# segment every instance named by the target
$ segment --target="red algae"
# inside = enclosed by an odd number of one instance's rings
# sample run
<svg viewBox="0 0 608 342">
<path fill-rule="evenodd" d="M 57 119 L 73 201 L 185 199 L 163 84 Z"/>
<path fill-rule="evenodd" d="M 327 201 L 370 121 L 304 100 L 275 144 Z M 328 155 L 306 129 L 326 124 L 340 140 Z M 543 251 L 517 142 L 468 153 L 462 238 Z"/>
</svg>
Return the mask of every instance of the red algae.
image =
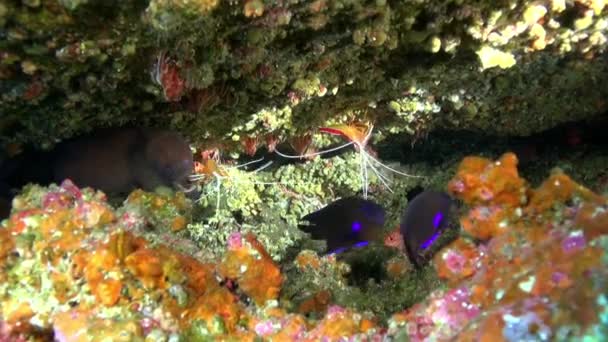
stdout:
<svg viewBox="0 0 608 342">
<path fill-rule="evenodd" d="M 556 172 L 543 182 L 541 186 L 534 190 L 529 203 L 526 209 L 531 213 L 542 213 L 548 210 L 551 206 L 558 205 L 563 205 L 568 201 L 572 200 L 575 196 L 582 200 L 597 204 L 605 204 L 607 201 L 600 196 L 595 194 L 590 190 L 576 183 L 568 176 L 560 172 Z"/>
<path fill-rule="evenodd" d="M 403 258 L 394 258 L 387 261 L 385 268 L 388 276 L 393 279 L 398 279 L 402 277 L 407 273 L 413 270 L 412 264 L 407 260 Z"/>
<path fill-rule="evenodd" d="M 434 264 L 440 278 L 448 279 L 452 283 L 456 283 L 474 274 L 478 263 L 483 255 L 483 252 L 478 249 L 474 244 L 463 239 L 459 238 L 451 243 L 440 251 L 434 258 Z"/>
<path fill-rule="evenodd" d="M 321 266 L 321 260 L 319 256 L 315 253 L 311 251 L 301 251 L 296 258 L 295 262 L 297 267 L 301 269 L 308 268 L 315 269 L 319 269 Z"/>
<path fill-rule="evenodd" d="M 5 263 L 6 259 L 10 253 L 14 250 L 14 241 L 8 229 L 0 229 L 0 266 L 1 266 Z"/>
<path fill-rule="evenodd" d="M 119 259 L 108 250 L 104 249 L 99 249 L 92 252 L 88 257 L 88 261 L 84 269 L 84 276 L 93 293 L 101 303 L 107 306 L 112 306 L 118 301 L 122 285 L 119 279 L 122 277 L 122 272 L 119 266 Z M 116 278 L 108 278 L 105 276 L 109 273 L 116 274 Z"/>
<path fill-rule="evenodd" d="M 56 340 L 62 342 L 72 341 L 76 342 L 93 340 L 94 341 L 100 340 L 113 341 L 131 341 L 135 338 L 142 335 L 142 327 L 134 320 L 123 320 L 96 318 L 90 318 L 91 312 L 74 310 L 67 312 L 61 312 L 54 316 L 55 325 L 54 330 Z"/>
<path fill-rule="evenodd" d="M 475 206 L 469 211 L 469 215 L 463 217 L 460 221 L 463 229 L 474 238 L 486 240 L 502 233 L 508 225 L 511 217 L 515 212 L 511 210 L 526 203 L 528 191 L 525 180 L 519 177 L 517 169 L 517 157 L 512 153 L 506 153 L 497 161 L 493 162 L 487 159 L 478 157 L 466 157 L 461 163 L 455 176 L 448 184 L 448 191 L 469 205 Z"/>
<path fill-rule="evenodd" d="M 175 232 L 183 230 L 189 221 L 191 209 L 191 205 L 187 200 L 184 194 L 179 192 L 170 196 L 166 196 L 145 192 L 141 190 L 134 190 L 128 197 L 125 203 L 125 208 L 123 216 L 125 223 L 125 228 L 131 230 L 141 230 L 143 226 L 150 225 L 160 231 L 169 232 Z"/>
<path fill-rule="evenodd" d="M 305 320 L 303 316 L 299 315 L 286 315 L 282 320 L 280 325 L 281 329 L 275 333 L 269 336 L 274 340 L 279 341 L 299 341 L 307 330 L 307 325 Z"/>
</svg>

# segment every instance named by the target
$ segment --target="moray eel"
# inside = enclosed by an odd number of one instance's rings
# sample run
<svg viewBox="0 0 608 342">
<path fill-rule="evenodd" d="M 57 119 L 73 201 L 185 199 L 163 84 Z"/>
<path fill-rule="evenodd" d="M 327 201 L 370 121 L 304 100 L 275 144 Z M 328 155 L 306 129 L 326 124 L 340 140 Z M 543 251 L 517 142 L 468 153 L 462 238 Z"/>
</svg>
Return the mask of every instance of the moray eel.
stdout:
<svg viewBox="0 0 608 342">
<path fill-rule="evenodd" d="M 147 129 L 120 129 L 101 132 L 94 135 L 69 141 L 56 147 L 52 164 L 52 182 L 60 182 L 69 177 L 79 187 L 87 186 L 111 193 L 127 193 L 137 188 L 151 191 L 160 186 L 177 188 L 187 186 L 188 177 L 193 171 L 193 157 L 188 143 L 179 134 L 170 131 Z"/>
<path fill-rule="evenodd" d="M 322 239 L 327 242 L 327 253 L 340 253 L 352 247 L 361 247 L 380 239 L 385 221 L 385 211 L 381 206 L 372 201 L 356 197 L 349 197 L 340 199 L 331 203 L 325 207 L 319 210 L 305 216 L 301 219 L 309 223 L 304 225 L 299 225 L 299 229 L 310 234 L 312 239 Z"/>
<path fill-rule="evenodd" d="M 19 189 L 30 182 L 45 185 L 52 183 L 60 183 L 69 177 L 78 187 L 89 187 L 113 194 L 126 194 L 138 188 L 153 192 L 159 185 L 182 190 L 190 185 L 188 177 L 193 171 L 193 156 L 187 141 L 176 132 L 158 129 L 140 128 L 114 128 L 95 131 L 91 134 L 60 142 L 51 151 L 31 151 L 2 162 L 0 174 L 0 184 L 8 185 L 13 189 Z"/>
</svg>

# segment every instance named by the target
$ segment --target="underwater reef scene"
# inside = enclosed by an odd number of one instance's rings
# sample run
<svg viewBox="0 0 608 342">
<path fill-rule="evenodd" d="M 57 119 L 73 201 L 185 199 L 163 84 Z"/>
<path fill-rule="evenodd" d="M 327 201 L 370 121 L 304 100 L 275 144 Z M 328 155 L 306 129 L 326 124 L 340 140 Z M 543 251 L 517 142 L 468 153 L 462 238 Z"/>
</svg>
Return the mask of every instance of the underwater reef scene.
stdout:
<svg viewBox="0 0 608 342">
<path fill-rule="evenodd" d="M 495 160 L 474 156 L 464 157 L 445 189 L 465 204 L 459 219 L 462 231 L 444 243 L 424 270 L 414 270 L 402 253 L 378 262 L 386 276 L 374 284 L 357 286 L 347 279 L 358 263 L 347 263 L 335 254 L 321 255 L 312 250 L 299 250 L 290 261 L 276 262 L 254 233 L 236 230 L 230 232 L 215 261 L 205 261 L 183 236 L 193 205 L 182 193 L 148 193 L 137 189 L 118 209 L 110 206 L 103 192 L 78 188 L 69 180 L 47 187 L 29 185 L 14 199 L 12 215 L 0 227 L 0 340 L 33 341 L 203 341 L 212 340 L 237 341 L 379 341 L 385 339 L 400 341 L 449 340 L 527 341 L 534 340 L 605 340 L 608 332 L 608 199 L 573 181 L 569 176 L 556 169 L 539 185 L 531 185 L 519 175 L 516 155 L 510 152 Z M 378 297 L 407 298 L 412 301 L 386 310 L 368 302 Z M 360 248 L 369 260 L 374 248 Z"/>
<path fill-rule="evenodd" d="M 608 2 L 601 0 L 0 0 L 0 341 L 549 341 L 608 341 Z"/>
</svg>

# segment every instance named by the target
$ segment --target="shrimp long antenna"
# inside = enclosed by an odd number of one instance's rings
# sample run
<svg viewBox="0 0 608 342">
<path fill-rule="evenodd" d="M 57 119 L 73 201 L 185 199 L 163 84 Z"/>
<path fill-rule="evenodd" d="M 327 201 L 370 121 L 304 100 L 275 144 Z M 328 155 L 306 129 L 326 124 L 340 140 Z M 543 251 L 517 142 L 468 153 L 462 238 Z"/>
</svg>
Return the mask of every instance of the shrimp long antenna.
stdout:
<svg viewBox="0 0 608 342">
<path fill-rule="evenodd" d="M 367 199 L 369 186 L 369 177 L 367 167 L 369 166 L 384 186 L 391 192 L 393 192 L 389 185 L 389 179 L 384 176 L 374 164 L 375 163 L 380 166 L 397 174 L 409 177 L 419 178 L 423 178 L 422 176 L 412 175 L 396 170 L 384 164 L 365 150 L 367 143 L 371 137 L 374 126 L 371 124 L 363 139 L 359 141 L 351 140 L 355 145 L 356 149 L 360 155 L 360 173 L 362 184 L 363 197 Z"/>
<path fill-rule="evenodd" d="M 273 164 L 274 162 L 272 161 L 270 161 L 268 162 L 254 170 L 255 171 L 251 171 L 254 173 L 259 172 L 267 168 Z"/>
<path fill-rule="evenodd" d="M 227 167 L 229 168 L 240 168 L 253 164 L 260 162 L 264 160 L 264 157 L 261 157 L 261 158 L 251 161 L 241 164 L 234 165 L 232 166 Z"/>
<path fill-rule="evenodd" d="M 307 154 L 299 155 L 291 155 L 285 154 L 281 152 L 277 149 L 275 149 L 275 153 L 280 156 L 286 158 L 292 159 L 296 159 L 307 158 L 325 154 L 340 150 L 356 143 L 352 141 L 349 142 L 344 144 L 336 147 L 325 150 Z"/>
<path fill-rule="evenodd" d="M 216 210 L 215 215 L 217 216 L 221 209 L 221 201 L 223 181 L 227 180 L 233 183 L 247 183 L 265 185 L 292 185 L 291 183 L 283 182 L 260 182 L 248 180 L 242 180 L 231 175 L 231 171 L 242 172 L 239 168 L 263 161 L 264 157 L 259 159 L 238 165 L 228 166 L 218 165 L 218 168 L 206 174 L 197 174 L 191 175 L 190 179 L 194 181 L 203 179 L 212 176 L 215 182 L 214 189 L 216 193 Z M 275 161 L 269 161 L 251 172 L 245 172 L 248 174 L 255 174 L 267 168 L 272 165 Z M 306 182 L 304 183 L 297 183 L 300 184 L 310 184 Z M 206 195 L 210 194 L 208 191 Z M 198 200 L 202 200 L 202 197 Z"/>
<path fill-rule="evenodd" d="M 397 174 L 402 175 L 407 177 L 416 178 L 426 178 L 423 176 L 410 174 L 399 171 L 384 164 L 369 154 L 365 152 L 363 153 L 366 153 L 369 158 L 374 162 L 383 167 Z"/>
<path fill-rule="evenodd" d="M 362 153 L 366 155 L 366 162 L 384 186 L 392 193 L 393 191 L 389 185 L 387 184 L 391 181 L 385 177 L 371 162 L 368 162 L 367 158 L 372 157 L 366 152 L 362 151 Z"/>
<path fill-rule="evenodd" d="M 218 214 L 220 210 L 221 188 L 221 180 L 223 177 L 215 172 L 213 173 L 216 179 L 216 190 L 217 194 L 216 201 L 216 210 L 215 215 L 219 215 Z"/>
<path fill-rule="evenodd" d="M 369 183 L 366 164 L 365 156 L 363 153 L 359 153 L 360 165 L 360 174 L 362 185 L 363 198 L 367 200 L 368 194 L 368 181 Z M 356 144 L 360 147 L 362 145 Z"/>
</svg>

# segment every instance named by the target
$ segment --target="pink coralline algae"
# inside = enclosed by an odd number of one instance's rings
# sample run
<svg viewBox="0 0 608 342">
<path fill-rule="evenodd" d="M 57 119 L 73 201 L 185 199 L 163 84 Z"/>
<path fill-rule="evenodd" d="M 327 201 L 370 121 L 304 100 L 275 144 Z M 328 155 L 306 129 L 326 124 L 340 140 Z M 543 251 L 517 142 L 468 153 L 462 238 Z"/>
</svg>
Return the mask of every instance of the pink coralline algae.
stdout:
<svg viewBox="0 0 608 342">
<path fill-rule="evenodd" d="M 585 237 L 582 232 L 578 231 L 570 233 L 567 237 L 563 239 L 561 245 L 564 252 L 569 253 L 573 253 L 581 250 L 586 247 L 586 241 Z"/>
<path fill-rule="evenodd" d="M 445 292 L 436 292 L 432 293 L 425 303 L 417 305 L 404 313 L 407 332 L 411 341 L 420 341 L 441 339 L 448 339 L 461 330 L 463 326 L 480 315 L 481 311 L 478 305 L 472 303 L 470 289 L 462 287 L 452 289 Z M 396 315 L 393 319 L 400 319 Z"/>
<path fill-rule="evenodd" d="M 61 194 L 56 192 L 54 192 L 46 194 L 42 200 L 42 207 L 46 209 L 46 208 L 50 208 L 56 206 L 60 207 L 64 207 L 68 205 L 68 201 L 67 200 L 63 198 Z"/>
<path fill-rule="evenodd" d="M 145 218 L 140 215 L 139 213 L 131 212 L 126 212 L 120 216 L 119 219 L 120 225 L 123 227 L 127 230 L 132 230 L 141 229 L 145 224 Z"/>
<path fill-rule="evenodd" d="M 52 191 L 45 194 L 42 200 L 42 204 L 43 210 L 54 206 L 58 206 L 60 208 L 65 208 L 70 205 L 72 199 L 81 200 L 82 198 L 82 193 L 80 189 L 70 180 L 66 179 L 60 186 L 56 191 Z M 104 195 L 101 196 L 105 199 Z"/>
<path fill-rule="evenodd" d="M 234 232 L 228 237 L 227 242 L 227 247 L 231 250 L 237 249 L 242 247 L 242 237 L 241 233 L 237 232 Z"/>
<path fill-rule="evenodd" d="M 272 334 L 276 331 L 271 320 L 267 320 L 257 323 L 255 326 L 255 331 L 257 335 L 262 336 L 267 336 Z"/>
</svg>

